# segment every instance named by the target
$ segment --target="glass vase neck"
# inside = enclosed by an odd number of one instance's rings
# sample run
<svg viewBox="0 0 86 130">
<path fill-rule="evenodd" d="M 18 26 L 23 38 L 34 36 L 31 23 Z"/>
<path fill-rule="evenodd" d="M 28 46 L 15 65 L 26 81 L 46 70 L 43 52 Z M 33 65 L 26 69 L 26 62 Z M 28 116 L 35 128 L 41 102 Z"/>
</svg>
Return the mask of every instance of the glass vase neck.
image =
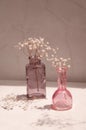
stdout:
<svg viewBox="0 0 86 130">
<path fill-rule="evenodd" d="M 32 56 L 27 59 L 29 59 L 29 63 L 32 64 L 40 64 L 41 63 L 41 59 L 40 59 L 36 56 Z"/>
<path fill-rule="evenodd" d="M 65 67 L 59 67 L 58 69 L 57 67 L 58 77 L 58 81 L 57 79 L 58 85 L 58 89 L 66 89 L 67 76 L 67 68 Z"/>
</svg>

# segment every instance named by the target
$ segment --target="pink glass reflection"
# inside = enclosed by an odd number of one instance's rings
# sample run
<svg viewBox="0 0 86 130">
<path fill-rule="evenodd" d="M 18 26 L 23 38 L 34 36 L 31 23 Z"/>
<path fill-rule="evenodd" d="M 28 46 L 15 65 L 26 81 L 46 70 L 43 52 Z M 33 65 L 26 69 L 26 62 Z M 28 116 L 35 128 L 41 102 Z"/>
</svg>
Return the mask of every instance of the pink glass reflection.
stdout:
<svg viewBox="0 0 86 130">
<path fill-rule="evenodd" d="M 58 88 L 54 93 L 52 97 L 52 101 L 53 103 L 52 107 L 53 109 L 62 111 L 63 110 L 67 110 L 72 108 L 72 96 L 69 90 L 67 90 L 66 85 L 67 75 L 66 77 L 67 68 L 65 67 L 61 67 L 63 68 L 59 68 L 57 69 L 58 73 Z"/>
</svg>

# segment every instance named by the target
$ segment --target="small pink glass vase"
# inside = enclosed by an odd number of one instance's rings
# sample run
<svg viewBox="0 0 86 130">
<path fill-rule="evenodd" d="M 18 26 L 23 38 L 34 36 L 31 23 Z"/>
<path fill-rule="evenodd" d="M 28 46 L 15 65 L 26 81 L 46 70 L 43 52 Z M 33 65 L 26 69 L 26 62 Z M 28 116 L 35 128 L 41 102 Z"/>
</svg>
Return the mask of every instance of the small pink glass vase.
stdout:
<svg viewBox="0 0 86 130">
<path fill-rule="evenodd" d="M 71 93 L 67 90 L 66 85 L 67 75 L 66 77 L 67 67 L 59 67 L 58 69 L 57 67 L 58 77 L 58 88 L 54 93 L 52 97 L 52 103 L 53 101 L 52 108 L 55 110 L 59 110 L 60 111 L 67 110 L 72 108 L 72 97 Z"/>
</svg>

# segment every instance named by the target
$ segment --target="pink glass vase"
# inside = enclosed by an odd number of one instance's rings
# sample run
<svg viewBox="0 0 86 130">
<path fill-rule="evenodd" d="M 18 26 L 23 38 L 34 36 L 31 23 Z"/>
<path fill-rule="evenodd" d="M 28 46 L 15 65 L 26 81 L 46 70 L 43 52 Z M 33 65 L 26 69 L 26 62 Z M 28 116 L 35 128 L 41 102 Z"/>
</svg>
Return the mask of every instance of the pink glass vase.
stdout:
<svg viewBox="0 0 86 130">
<path fill-rule="evenodd" d="M 30 99 L 45 98 L 46 96 L 46 75 L 45 68 L 45 64 L 41 62 L 41 60 L 36 57 L 29 57 L 29 62 L 26 66 L 26 73 L 27 87 L 27 97 Z"/>
<path fill-rule="evenodd" d="M 52 107 L 54 110 L 58 110 L 62 111 L 63 110 L 67 110 L 72 108 L 72 96 L 69 90 L 68 91 L 66 87 L 67 75 L 66 77 L 67 68 L 65 67 L 59 68 L 61 67 L 57 68 L 58 76 L 58 88 L 54 93 L 52 97 L 52 103 L 53 101 Z"/>
</svg>

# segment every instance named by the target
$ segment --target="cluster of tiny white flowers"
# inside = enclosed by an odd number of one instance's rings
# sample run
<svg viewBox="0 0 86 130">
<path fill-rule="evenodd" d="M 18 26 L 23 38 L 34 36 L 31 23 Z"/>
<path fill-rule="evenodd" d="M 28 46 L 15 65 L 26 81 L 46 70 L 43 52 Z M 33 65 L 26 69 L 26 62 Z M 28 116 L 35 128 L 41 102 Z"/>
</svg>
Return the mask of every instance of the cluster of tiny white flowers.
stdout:
<svg viewBox="0 0 86 130">
<path fill-rule="evenodd" d="M 43 38 L 40 37 L 39 39 L 35 38 L 27 38 L 29 39 L 22 41 L 24 42 L 19 42 L 17 46 L 20 50 L 23 49 L 23 51 L 28 57 L 37 56 L 39 58 L 46 57 L 47 61 L 48 60 L 52 59 L 50 58 L 54 56 L 49 53 L 54 53 L 55 55 L 56 52 L 54 48 L 51 48 L 50 44 L 49 46 L 49 42 L 45 42 Z"/>
<path fill-rule="evenodd" d="M 62 58 L 53 57 L 52 61 L 51 61 L 53 66 L 57 68 L 59 67 L 62 68 L 66 67 L 69 68 L 71 67 L 68 62 L 72 59 L 68 58 L 65 58 L 67 59 L 60 57 Z"/>
<path fill-rule="evenodd" d="M 70 68 L 70 64 L 69 66 L 68 61 L 71 59 L 69 58 L 65 58 L 67 59 L 60 57 L 62 58 L 58 58 L 58 52 L 59 48 L 52 48 L 49 43 L 50 42 L 46 42 L 43 40 L 45 39 L 40 37 L 39 39 L 35 38 L 27 38 L 29 39 L 22 41 L 24 42 L 19 42 L 17 46 L 20 50 L 23 49 L 23 52 L 29 57 L 35 56 L 39 58 L 45 57 L 47 59 L 45 60 L 51 61 L 52 65 L 57 68 L 58 67 L 66 67 Z"/>
</svg>

